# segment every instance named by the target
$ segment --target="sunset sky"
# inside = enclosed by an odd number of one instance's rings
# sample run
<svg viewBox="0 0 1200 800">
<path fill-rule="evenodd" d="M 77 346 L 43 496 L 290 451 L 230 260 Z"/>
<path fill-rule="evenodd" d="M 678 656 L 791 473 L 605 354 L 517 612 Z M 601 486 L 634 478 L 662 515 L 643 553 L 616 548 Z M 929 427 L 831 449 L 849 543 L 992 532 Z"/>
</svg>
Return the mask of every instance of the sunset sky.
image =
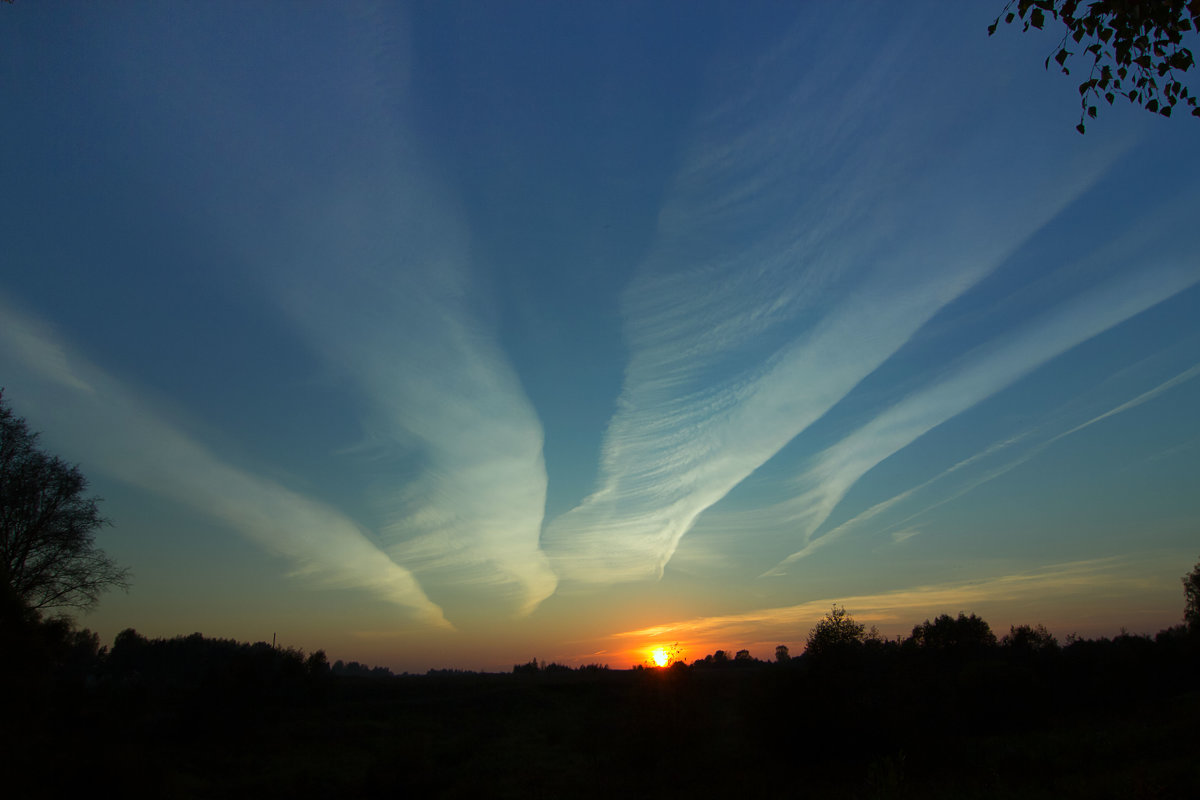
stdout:
<svg viewBox="0 0 1200 800">
<path fill-rule="evenodd" d="M 1004 3 L 52 3 L 0 4 L 0 387 L 48 450 L 80 465 L 110 522 L 97 543 L 134 575 L 129 593 L 113 592 L 79 621 L 108 640 L 120 630 L 271 641 L 400 670 L 506 668 L 529 659 L 626 667 L 677 641 L 688 661 L 723 647 L 770 658 L 780 642 L 799 652 L 807 632 L 833 601 L 892 636 L 937 613 L 978 612 L 1002 635 L 1012 623 L 1043 623 L 1060 636 L 1152 632 L 1182 619 L 1181 577 L 1200 559 L 1200 158 L 1200 120 L 1158 117 L 1119 102 L 1078 134 L 1080 62 L 1070 78 L 1042 68 L 1061 34 L 986 29 Z"/>
</svg>

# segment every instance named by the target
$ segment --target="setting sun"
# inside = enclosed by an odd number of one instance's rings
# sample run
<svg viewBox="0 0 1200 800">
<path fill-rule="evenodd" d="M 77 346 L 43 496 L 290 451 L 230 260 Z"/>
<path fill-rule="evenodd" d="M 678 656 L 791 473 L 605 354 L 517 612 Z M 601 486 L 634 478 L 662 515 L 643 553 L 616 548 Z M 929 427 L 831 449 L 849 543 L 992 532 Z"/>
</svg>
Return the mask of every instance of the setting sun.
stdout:
<svg viewBox="0 0 1200 800">
<path fill-rule="evenodd" d="M 659 667 L 664 667 L 669 666 L 670 656 L 667 650 L 662 647 L 656 647 L 652 652 L 651 656 L 655 665 Z"/>
</svg>

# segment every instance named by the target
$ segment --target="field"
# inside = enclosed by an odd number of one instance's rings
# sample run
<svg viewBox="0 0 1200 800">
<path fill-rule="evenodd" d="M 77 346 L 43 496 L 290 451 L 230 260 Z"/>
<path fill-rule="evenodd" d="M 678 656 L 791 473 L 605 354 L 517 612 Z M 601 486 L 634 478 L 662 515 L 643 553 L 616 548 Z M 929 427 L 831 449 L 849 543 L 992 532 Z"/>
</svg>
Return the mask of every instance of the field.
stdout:
<svg viewBox="0 0 1200 800">
<path fill-rule="evenodd" d="M 13 798 L 115 791 L 124 796 L 201 797 L 711 797 L 725 795 L 872 798 L 895 797 L 1194 797 L 1200 789 L 1200 704 L 1195 639 L 1167 632 L 1155 639 L 1128 636 L 1029 653 L 998 646 L 969 653 L 921 652 L 893 643 L 782 663 L 748 662 L 623 671 L 550 669 L 502 674 L 438 673 L 419 676 L 347 677 L 307 669 L 296 653 L 189 637 L 169 655 L 152 659 L 153 641 L 139 653 L 102 654 L 105 669 L 41 684 L 16 700 L 23 724 L 5 728 L 4 751 L 17 756 Z"/>
</svg>

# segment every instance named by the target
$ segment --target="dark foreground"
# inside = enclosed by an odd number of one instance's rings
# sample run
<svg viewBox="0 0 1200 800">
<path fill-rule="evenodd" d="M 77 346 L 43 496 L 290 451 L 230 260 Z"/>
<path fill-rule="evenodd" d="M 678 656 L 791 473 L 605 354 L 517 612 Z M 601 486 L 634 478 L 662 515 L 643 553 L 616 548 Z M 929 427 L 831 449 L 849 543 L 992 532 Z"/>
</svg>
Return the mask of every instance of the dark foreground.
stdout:
<svg viewBox="0 0 1200 800">
<path fill-rule="evenodd" d="M 440 674 L 394 677 L 341 677 L 295 652 L 189 637 L 172 652 L 126 646 L 85 664 L 58 663 L 52 675 L 11 669 L 4 679 L 4 796 L 12 798 L 97 795 L 173 797 L 652 797 L 789 796 L 825 798 L 1030 797 L 1190 798 L 1200 796 L 1200 663 L 1196 639 L 1176 631 L 1151 638 L 1127 636 L 1043 650 L 999 646 L 965 651 L 925 651 L 890 643 L 776 663 L 750 662 L 653 670 L 525 670 L 516 675 Z"/>
</svg>

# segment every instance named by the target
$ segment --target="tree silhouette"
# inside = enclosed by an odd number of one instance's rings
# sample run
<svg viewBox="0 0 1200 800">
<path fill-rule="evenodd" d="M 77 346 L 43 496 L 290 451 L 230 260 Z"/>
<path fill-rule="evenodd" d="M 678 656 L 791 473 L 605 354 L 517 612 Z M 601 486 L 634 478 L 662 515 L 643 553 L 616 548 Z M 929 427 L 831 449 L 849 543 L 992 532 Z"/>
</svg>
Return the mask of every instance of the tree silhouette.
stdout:
<svg viewBox="0 0 1200 800">
<path fill-rule="evenodd" d="M 1185 597 L 1184 621 L 1189 631 L 1193 633 L 1200 633 L 1200 562 L 1198 562 L 1191 572 L 1182 579 Z"/>
<path fill-rule="evenodd" d="M 846 650 L 860 646 L 864 641 L 866 634 L 864 625 L 856 622 L 844 607 L 834 604 L 821 621 L 810 631 L 807 641 L 805 653 L 818 656 L 827 653 Z"/>
<path fill-rule="evenodd" d="M 1195 64 L 1191 51 L 1183 45 L 1184 34 L 1200 28 L 1200 0 L 1097 0 L 1084 6 L 1077 0 L 1010 0 L 988 30 L 989 36 L 995 33 L 1002 17 L 1007 25 L 1022 19 L 1024 31 L 1044 28 L 1048 15 L 1066 27 L 1055 53 L 1045 58 L 1046 69 L 1053 58 L 1064 75 L 1070 75 L 1067 60 L 1080 53 L 1092 56 L 1088 78 L 1080 84 L 1081 114 L 1077 129 L 1082 135 L 1085 131 L 1084 118 L 1095 118 L 1101 97 L 1111 106 L 1119 95 L 1153 113 L 1169 117 L 1175 106 L 1181 101 L 1192 108 L 1192 115 L 1200 117 L 1197 99 L 1178 78 Z M 1076 51 L 1067 48 L 1078 44 L 1084 49 Z"/>
<path fill-rule="evenodd" d="M 956 619 L 945 614 L 939 616 L 932 622 L 927 620 L 913 629 L 911 637 L 905 644 L 927 650 L 961 654 L 974 653 L 997 645 L 995 636 L 987 622 L 974 614 L 967 615 L 961 612 Z"/>
<path fill-rule="evenodd" d="M 84 496 L 88 483 L 78 468 L 41 451 L 37 445 L 38 434 L 29 432 L 27 424 L 7 407 L 0 392 L 0 578 L 12 594 L 28 609 L 39 611 L 52 608 L 86 609 L 94 606 L 102 592 L 112 587 L 127 588 L 127 571 L 118 566 L 94 545 L 94 532 L 107 523 L 98 510 L 98 498 Z"/>
<path fill-rule="evenodd" d="M 1035 626 L 1025 625 L 1010 626 L 1010 633 L 1004 636 L 1000 644 L 1017 652 L 1024 652 L 1035 653 L 1056 651 L 1058 647 L 1057 639 L 1041 624 Z"/>
</svg>

